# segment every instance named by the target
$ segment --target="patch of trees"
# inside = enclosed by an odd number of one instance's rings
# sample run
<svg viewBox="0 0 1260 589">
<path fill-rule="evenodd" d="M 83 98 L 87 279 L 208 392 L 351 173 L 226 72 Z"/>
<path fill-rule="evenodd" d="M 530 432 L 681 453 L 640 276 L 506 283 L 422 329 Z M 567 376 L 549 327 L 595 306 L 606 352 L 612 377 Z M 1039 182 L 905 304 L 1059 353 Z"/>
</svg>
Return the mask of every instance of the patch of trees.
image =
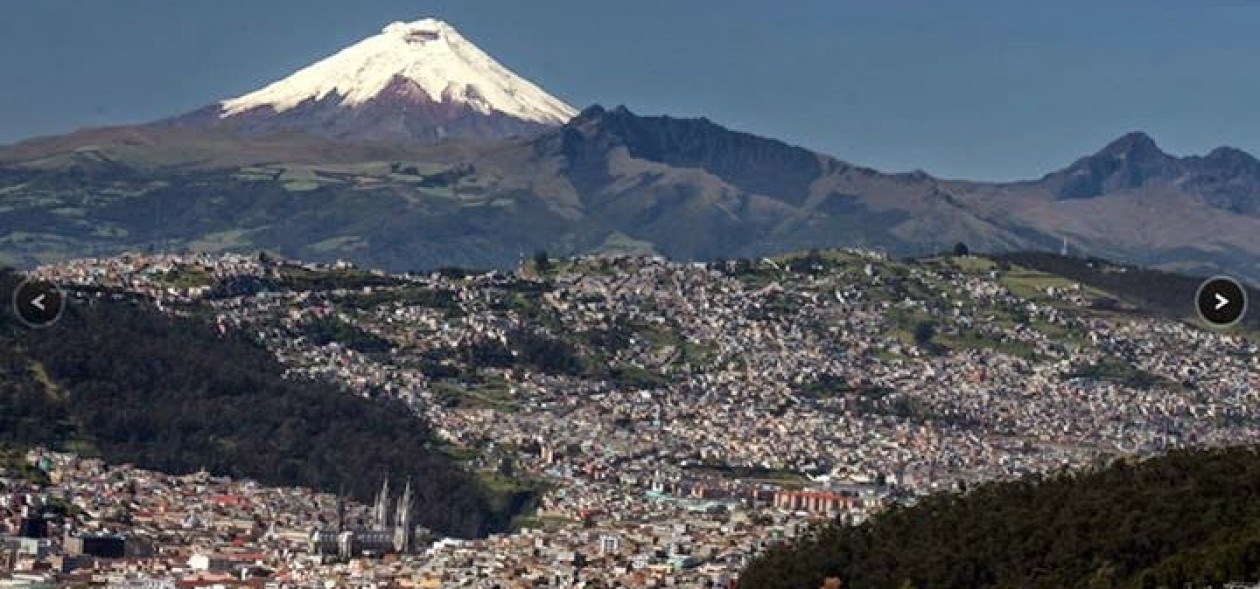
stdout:
<svg viewBox="0 0 1260 589">
<path fill-rule="evenodd" d="M 25 457 L 25 449 L 0 444 L 0 479 L 8 478 L 21 480 L 43 485 L 49 482 L 48 475 L 36 465 L 27 461 Z M 5 488 L 4 482 L 0 481 L 0 491 Z"/>
<path fill-rule="evenodd" d="M 668 385 L 669 379 L 665 376 L 653 371 L 639 367 L 627 365 L 608 366 L 599 376 L 607 380 L 622 389 L 651 389 L 662 388 Z"/>
<path fill-rule="evenodd" d="M 222 277 L 213 283 L 209 291 L 205 296 L 211 299 L 221 299 L 245 296 L 252 296 L 262 292 L 273 292 L 281 290 L 278 284 L 271 280 L 259 277 L 246 275 Z"/>
<path fill-rule="evenodd" d="M 937 333 L 937 327 L 935 323 L 931 321 L 921 321 L 915 324 L 912 334 L 915 345 L 926 352 L 933 353 L 940 353 L 942 350 L 942 346 L 938 345 L 934 340 Z"/>
<path fill-rule="evenodd" d="M 93 448 L 103 459 L 177 474 L 204 468 L 214 473 L 253 478 L 267 484 L 308 486 L 334 492 L 343 489 L 360 500 L 369 501 L 384 476 L 412 479 L 419 497 L 419 523 L 449 535 L 474 536 L 508 528 L 513 513 L 494 510 L 484 488 L 437 449 L 427 424 L 403 406 L 387 400 L 368 400 L 351 395 L 326 382 L 284 380 L 282 366 L 265 350 L 238 332 L 221 333 L 198 320 L 167 317 L 145 304 L 105 300 L 72 304 L 56 326 L 34 331 L 19 325 L 8 313 L 0 315 L 0 440 L 17 446 L 48 445 L 58 448 Z M 5 273 L 0 276 L 0 295 L 8 296 L 18 279 Z"/>
<path fill-rule="evenodd" d="M 829 373 L 822 373 L 803 383 L 793 387 L 793 392 L 807 398 L 818 398 L 849 393 L 855 390 L 844 377 Z"/>
<path fill-rule="evenodd" d="M 445 288 L 409 285 L 395 288 L 377 289 L 369 293 L 357 292 L 346 295 L 340 302 L 349 308 L 363 310 L 393 303 L 409 306 L 418 306 L 441 310 L 447 318 L 462 316 L 463 312 L 456 291 Z"/>
<path fill-rule="evenodd" d="M 553 264 L 548 254 L 545 250 L 537 250 L 533 256 L 533 262 L 535 270 L 540 274 L 545 274 L 549 272 L 553 269 Z"/>
<path fill-rule="evenodd" d="M 635 331 L 621 322 L 614 322 L 611 326 L 604 328 L 593 328 L 580 332 L 576 335 L 586 346 L 603 354 L 611 354 L 627 349 L 631 346 Z"/>
<path fill-rule="evenodd" d="M 387 353 L 394 347 L 389 341 L 331 315 L 311 319 L 302 324 L 301 331 L 314 345 L 321 346 L 336 342 L 347 348 L 364 354 Z"/>
<path fill-rule="evenodd" d="M 1192 301 L 1204 278 L 1117 264 L 1095 258 L 1079 258 L 1043 252 L 1023 252 L 997 255 L 995 259 L 1001 263 L 1017 265 L 1066 278 L 1113 294 L 1141 307 L 1166 315 L 1179 318 L 1195 315 Z M 1253 327 L 1260 326 L 1260 315 L 1249 313 L 1243 322 Z M 1247 286 L 1249 300 L 1260 300 L 1260 290 Z M 1110 306 L 1100 306 L 1105 310 L 1116 309 L 1114 303 Z"/>
<path fill-rule="evenodd" d="M 1149 389 L 1161 384 L 1169 384 L 1168 380 L 1152 373 L 1142 370 L 1123 360 L 1105 360 L 1095 363 L 1078 365 L 1068 374 L 1068 378 L 1081 378 L 1095 380 L 1106 380 L 1116 382 L 1133 388 L 1144 389 Z"/>
<path fill-rule="evenodd" d="M 921 399 L 885 387 L 866 384 L 850 385 L 846 379 L 830 374 L 823 373 L 812 379 L 793 387 L 793 392 L 807 400 L 816 401 L 834 398 L 844 400 L 843 409 L 861 415 L 885 415 L 918 422 L 931 421 L 952 426 L 961 426 L 972 425 L 973 421 L 962 416 L 941 414 Z"/>
<path fill-rule="evenodd" d="M 655 371 L 614 361 L 615 352 L 627 349 L 634 337 L 649 337 L 640 332 L 645 326 L 618 321 L 608 328 L 585 330 L 570 337 L 566 334 L 555 335 L 539 329 L 517 328 L 507 333 L 505 339 L 481 338 L 461 344 L 451 355 L 459 361 L 454 365 L 444 360 L 445 355 L 434 351 L 421 357 L 419 367 L 429 377 L 437 380 L 455 378 L 466 381 L 475 381 L 477 371 L 486 368 L 522 368 L 553 375 L 566 375 L 605 380 L 621 388 L 638 389 L 658 388 L 667 384 L 669 378 Z"/>
<path fill-rule="evenodd" d="M 838 579 L 845 588 L 888 589 L 915 587 L 942 589 L 981 588 L 1092 588 L 1173 589 L 1185 586 L 1221 586 L 1228 581 L 1260 580 L 1260 455 L 1255 447 L 1177 452 L 1143 462 L 1119 461 L 1102 470 L 983 485 L 963 494 L 931 496 L 912 507 L 894 508 L 859 526 L 828 525 L 795 544 L 773 548 L 753 562 L 741 576 L 741 586 L 774 589 L 820 588 L 827 578 Z"/>
<path fill-rule="evenodd" d="M 789 258 L 786 263 L 790 271 L 800 274 L 819 275 L 828 269 L 828 263 L 819 249 L 810 249 L 807 253 Z"/>
<path fill-rule="evenodd" d="M 415 360 L 412 361 L 412 366 L 420 371 L 428 378 L 432 380 L 459 379 L 465 372 L 462 366 L 449 359 L 447 354 L 440 350 L 428 350 L 415 356 Z"/>
<path fill-rule="evenodd" d="M 543 373 L 557 375 L 562 374 L 575 375 L 582 374 L 586 366 L 582 357 L 571 343 L 531 329 L 519 328 L 506 333 L 505 341 L 492 338 L 481 338 L 461 345 L 456 355 L 470 368 L 506 368 L 515 367 L 532 369 Z"/>
<path fill-rule="evenodd" d="M 568 342 L 528 329 L 518 329 L 508 334 L 509 343 L 518 353 L 518 361 L 543 373 L 576 375 L 582 373 L 585 367 L 583 360 L 573 345 Z"/>
<path fill-rule="evenodd" d="M 386 275 L 381 275 L 358 269 L 309 269 L 298 266 L 282 266 L 279 270 L 275 283 L 286 289 L 300 291 L 358 290 L 364 287 L 395 286 L 403 284 L 402 280 Z"/>
</svg>

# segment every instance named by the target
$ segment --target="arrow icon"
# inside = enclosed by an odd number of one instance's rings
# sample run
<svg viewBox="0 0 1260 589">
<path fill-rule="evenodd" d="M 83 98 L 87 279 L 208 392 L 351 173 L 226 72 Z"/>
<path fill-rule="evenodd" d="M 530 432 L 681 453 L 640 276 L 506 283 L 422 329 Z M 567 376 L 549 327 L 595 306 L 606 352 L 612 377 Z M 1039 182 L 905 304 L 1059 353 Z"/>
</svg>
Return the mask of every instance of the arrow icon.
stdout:
<svg viewBox="0 0 1260 589">
<path fill-rule="evenodd" d="M 55 285 L 45 282 L 28 280 L 22 282 L 14 292 L 12 302 L 13 311 L 23 323 L 32 328 L 44 327 L 50 325 L 58 320 L 64 308 L 65 299 L 63 294 Z"/>
<path fill-rule="evenodd" d="M 1245 314 L 1248 303 L 1248 292 L 1239 282 L 1231 278 L 1222 276 L 1208 279 L 1199 288 L 1195 296 L 1195 307 L 1200 317 L 1209 324 L 1215 327 L 1229 327 L 1241 320 Z"/>
</svg>

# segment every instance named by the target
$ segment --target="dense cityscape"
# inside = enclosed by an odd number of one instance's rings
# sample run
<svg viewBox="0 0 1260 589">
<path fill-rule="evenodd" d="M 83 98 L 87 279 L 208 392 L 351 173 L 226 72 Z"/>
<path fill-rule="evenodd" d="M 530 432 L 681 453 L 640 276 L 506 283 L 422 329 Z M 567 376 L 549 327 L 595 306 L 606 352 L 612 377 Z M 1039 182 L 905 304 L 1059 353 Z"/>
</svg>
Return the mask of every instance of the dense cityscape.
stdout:
<svg viewBox="0 0 1260 589">
<path fill-rule="evenodd" d="M 865 250 L 841 250 L 759 260 L 688 264 L 643 257 L 591 257 L 555 261 L 540 254 L 513 273 L 444 271 L 422 276 L 363 271 L 347 264 L 317 265 L 238 255 L 133 255 L 43 265 L 33 275 L 60 284 L 79 305 L 95 297 L 144 297 L 168 313 L 205 318 L 223 331 L 245 331 L 281 360 L 291 375 L 334 381 L 350 395 L 393 397 L 427 420 L 455 456 L 490 484 L 530 484 L 541 490 L 536 509 L 518 517 L 513 531 L 479 539 L 443 538 L 401 523 L 407 542 L 371 544 L 372 527 L 391 526 L 389 494 L 375 507 L 304 488 L 274 488 L 204 472 L 163 474 L 52 450 L 32 450 L 23 457 L 41 476 L 5 475 L 0 494 L 3 571 L 22 582 L 107 583 L 112 586 L 732 587 L 748 559 L 828 518 L 856 524 L 889 506 L 990 481 L 1106 464 L 1115 457 L 1257 441 L 1256 347 L 1240 333 L 1213 331 L 1141 311 L 1096 289 L 993 259 L 961 255 L 902 262 Z M 318 539 L 334 530 L 346 536 L 346 548 L 323 550 Z"/>
<path fill-rule="evenodd" d="M 0 25 L 0 255 L 0 589 L 1260 589 L 1260 161 L 1254 121 L 1260 77 L 1246 73 L 1259 46 L 1260 2 L 1062 4 L 883 2 L 554 4 L 462 0 L 266 3 L 15 0 Z"/>
</svg>

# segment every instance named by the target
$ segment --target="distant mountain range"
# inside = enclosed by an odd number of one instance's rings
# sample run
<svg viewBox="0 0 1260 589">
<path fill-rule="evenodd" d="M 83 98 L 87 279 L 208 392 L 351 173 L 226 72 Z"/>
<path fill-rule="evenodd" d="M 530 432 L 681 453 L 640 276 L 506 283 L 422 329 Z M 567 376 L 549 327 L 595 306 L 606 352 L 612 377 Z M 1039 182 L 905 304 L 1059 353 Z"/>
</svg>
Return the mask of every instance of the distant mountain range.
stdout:
<svg viewBox="0 0 1260 589">
<path fill-rule="evenodd" d="M 306 259 L 346 259 L 397 270 L 453 265 L 510 266 L 539 248 L 559 253 L 635 252 L 698 260 L 750 256 L 814 247 L 865 246 L 907 256 L 945 249 L 960 241 L 983 251 L 1044 250 L 1071 252 L 1198 274 L 1225 272 L 1260 282 L 1260 162 L 1242 151 L 1222 147 L 1204 156 L 1174 157 L 1141 133 L 1130 134 L 1058 171 L 1028 182 L 994 183 L 942 180 L 923 173 L 887 174 L 777 141 L 730 130 L 705 119 L 639 116 L 624 108 L 591 107 L 579 113 L 502 67 L 443 22 L 427 20 L 390 25 L 381 33 L 256 92 L 165 121 L 136 126 L 93 129 L 0 147 L 0 261 L 23 266 L 57 259 L 144 249 L 266 249 Z"/>
</svg>

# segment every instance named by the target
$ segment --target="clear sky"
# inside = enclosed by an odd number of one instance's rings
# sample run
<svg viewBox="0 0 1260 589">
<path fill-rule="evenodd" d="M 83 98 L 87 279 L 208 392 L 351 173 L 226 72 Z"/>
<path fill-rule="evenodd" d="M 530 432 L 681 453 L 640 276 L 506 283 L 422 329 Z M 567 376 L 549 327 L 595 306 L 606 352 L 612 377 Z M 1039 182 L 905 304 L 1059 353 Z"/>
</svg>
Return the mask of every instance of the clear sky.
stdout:
<svg viewBox="0 0 1260 589">
<path fill-rule="evenodd" d="M 1145 130 L 1170 152 L 1186 155 L 1229 144 L 1260 155 L 1260 5 L 1252 0 L 882 0 L 859 1 L 635 0 L 456 0 L 452 1 L 248 0 L 4 0 L 0 8 L 0 143 L 96 125 L 144 121 L 184 112 L 256 88 L 379 30 L 387 22 L 433 16 L 446 20 L 504 64 L 575 106 L 624 104 L 639 113 L 704 116 L 731 127 L 781 139 L 888 171 L 920 169 L 945 177 L 980 179 L 1035 178 L 1099 147 L 1129 130 Z"/>
</svg>

